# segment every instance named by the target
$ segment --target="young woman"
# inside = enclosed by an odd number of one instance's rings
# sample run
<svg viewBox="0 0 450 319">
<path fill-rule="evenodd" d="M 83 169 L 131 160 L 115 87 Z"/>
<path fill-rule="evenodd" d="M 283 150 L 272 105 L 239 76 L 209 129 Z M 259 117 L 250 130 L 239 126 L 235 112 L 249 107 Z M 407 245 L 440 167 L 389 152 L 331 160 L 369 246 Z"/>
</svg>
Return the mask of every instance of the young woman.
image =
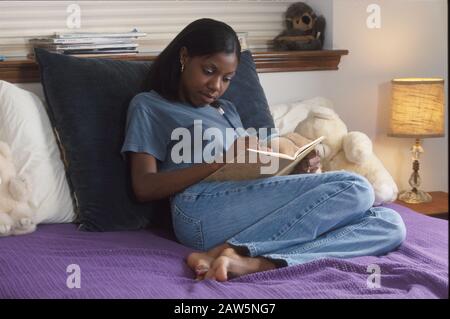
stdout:
<svg viewBox="0 0 450 319">
<path fill-rule="evenodd" d="M 195 272 L 198 279 L 212 279 L 224 281 L 236 276 L 303 263 L 324 257 L 345 258 L 366 255 L 381 255 L 393 250 L 404 240 L 406 232 L 402 219 L 395 211 L 384 207 L 373 207 L 374 191 L 366 179 L 359 175 L 343 171 L 318 174 L 305 174 L 304 163 L 313 163 L 307 172 L 314 173 L 318 166 L 317 155 L 314 154 L 302 162 L 295 174 L 244 181 L 209 182 L 202 180 L 225 164 L 203 158 L 204 141 L 200 145 L 183 151 L 191 161 L 180 161 L 173 149 L 179 141 L 173 139 L 172 134 L 182 127 L 194 135 L 196 130 L 217 129 L 225 134 L 226 128 L 243 126 L 235 107 L 231 102 L 219 99 L 228 87 L 237 69 L 241 51 L 238 39 L 232 28 L 224 23 L 209 19 L 200 19 L 190 24 L 170 43 L 153 64 L 150 76 L 151 91 L 139 94 L 131 101 L 128 112 L 126 132 L 122 153 L 126 153 L 130 162 L 133 191 L 141 202 L 170 197 L 174 231 L 179 242 L 198 251 L 187 256 L 187 263 Z M 238 151 L 242 149 L 238 139 L 247 145 L 256 138 L 236 134 L 236 140 L 223 142 L 223 153 L 212 154 L 217 158 L 229 150 Z M 219 103 L 226 116 L 216 107 Z M 202 158 L 201 164 L 194 159 Z"/>
</svg>

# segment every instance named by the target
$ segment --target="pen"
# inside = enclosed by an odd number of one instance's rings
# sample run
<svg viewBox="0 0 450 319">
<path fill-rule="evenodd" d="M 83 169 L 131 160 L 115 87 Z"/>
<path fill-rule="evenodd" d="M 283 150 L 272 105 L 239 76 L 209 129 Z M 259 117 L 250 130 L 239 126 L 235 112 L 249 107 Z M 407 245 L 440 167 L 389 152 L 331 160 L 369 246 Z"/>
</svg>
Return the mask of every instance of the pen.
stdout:
<svg viewBox="0 0 450 319">
<path fill-rule="evenodd" d="M 229 119 L 227 115 L 225 113 L 221 106 L 220 105 L 217 109 L 219 113 L 223 116 L 232 127 L 236 130 L 236 128 Z"/>
</svg>

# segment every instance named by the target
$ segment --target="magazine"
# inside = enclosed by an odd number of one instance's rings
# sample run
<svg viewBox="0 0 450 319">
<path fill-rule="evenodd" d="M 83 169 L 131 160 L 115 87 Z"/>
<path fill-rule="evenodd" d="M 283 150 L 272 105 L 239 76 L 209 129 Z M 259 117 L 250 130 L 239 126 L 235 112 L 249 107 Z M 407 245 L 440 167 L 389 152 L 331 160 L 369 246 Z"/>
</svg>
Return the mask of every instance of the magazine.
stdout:
<svg viewBox="0 0 450 319">
<path fill-rule="evenodd" d="M 53 51 L 55 52 L 49 51 L 50 52 L 60 54 L 69 55 L 74 57 L 95 58 L 113 58 L 116 56 L 136 56 L 139 52 L 136 50 L 115 50 L 113 51 L 96 51 L 78 52 L 74 51 L 70 52 L 59 52 Z M 28 60 L 29 59 L 35 60 L 35 56 L 34 53 L 31 53 L 27 55 Z"/>
<path fill-rule="evenodd" d="M 30 44 L 41 45 L 45 45 L 68 44 L 108 44 L 121 43 L 119 44 L 128 43 L 133 43 L 134 38 L 104 38 L 100 37 L 84 38 L 66 38 L 68 39 L 62 38 L 63 39 L 58 38 L 54 38 L 48 37 L 50 38 L 34 38 L 29 40 Z"/>
<path fill-rule="evenodd" d="M 125 43 L 123 44 L 88 44 L 82 45 L 84 44 L 70 45 L 45 45 L 39 44 L 34 47 L 36 47 L 43 48 L 54 51 L 77 50 L 87 50 L 110 49 L 135 49 L 139 45 L 135 43 Z"/>
<path fill-rule="evenodd" d="M 57 39 L 62 39 L 83 38 L 94 38 L 92 37 L 101 38 L 123 38 L 138 37 L 142 37 L 146 36 L 146 33 L 140 32 L 136 31 L 138 30 L 134 30 L 130 32 L 120 33 L 103 33 L 93 32 L 71 33 L 56 33 L 52 36 Z"/>
</svg>

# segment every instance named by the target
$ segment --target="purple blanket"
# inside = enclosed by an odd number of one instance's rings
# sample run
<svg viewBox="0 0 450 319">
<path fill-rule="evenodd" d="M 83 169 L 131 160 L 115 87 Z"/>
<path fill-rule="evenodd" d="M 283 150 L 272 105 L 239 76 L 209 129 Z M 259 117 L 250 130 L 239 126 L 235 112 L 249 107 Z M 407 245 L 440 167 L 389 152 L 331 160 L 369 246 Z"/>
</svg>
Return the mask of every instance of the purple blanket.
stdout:
<svg viewBox="0 0 450 319">
<path fill-rule="evenodd" d="M 209 280 L 197 282 L 193 279 L 193 273 L 182 260 L 191 250 L 175 242 L 171 234 L 167 232 L 146 230 L 131 232 L 90 233 L 77 231 L 74 224 L 41 225 L 35 233 L 23 236 L 0 238 L 0 298 L 126 298 L 256 298 L 260 299 L 307 298 L 448 298 L 448 221 L 442 220 L 421 215 L 400 205 L 388 205 L 398 211 L 403 217 L 407 227 L 407 239 L 398 250 L 381 257 L 362 257 L 347 259 L 323 259 L 304 264 L 239 277 L 224 283 Z M 368 284 L 369 274 L 368 267 L 372 264 L 378 265 L 380 270 L 379 287 L 370 288 Z M 74 269 L 67 267 L 73 263 L 80 267 L 80 288 L 67 288 L 67 280 L 73 282 Z M 378 283 L 369 279 L 369 283 Z"/>
</svg>

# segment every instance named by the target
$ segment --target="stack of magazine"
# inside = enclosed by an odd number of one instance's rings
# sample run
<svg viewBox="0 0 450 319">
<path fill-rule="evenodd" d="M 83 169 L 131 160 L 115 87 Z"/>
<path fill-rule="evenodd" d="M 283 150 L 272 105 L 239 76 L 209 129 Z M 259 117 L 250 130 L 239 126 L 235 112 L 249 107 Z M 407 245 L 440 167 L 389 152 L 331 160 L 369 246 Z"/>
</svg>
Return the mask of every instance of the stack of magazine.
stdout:
<svg viewBox="0 0 450 319">
<path fill-rule="evenodd" d="M 127 55 L 136 55 L 138 52 L 138 47 L 137 38 L 146 36 L 146 33 L 138 32 L 135 28 L 132 32 L 118 33 L 56 33 L 51 36 L 43 38 L 36 38 L 30 39 L 30 43 L 33 48 L 43 48 L 51 52 L 82 57 L 95 57 L 104 56 Z M 33 58 L 34 52 L 29 56 Z"/>
</svg>

